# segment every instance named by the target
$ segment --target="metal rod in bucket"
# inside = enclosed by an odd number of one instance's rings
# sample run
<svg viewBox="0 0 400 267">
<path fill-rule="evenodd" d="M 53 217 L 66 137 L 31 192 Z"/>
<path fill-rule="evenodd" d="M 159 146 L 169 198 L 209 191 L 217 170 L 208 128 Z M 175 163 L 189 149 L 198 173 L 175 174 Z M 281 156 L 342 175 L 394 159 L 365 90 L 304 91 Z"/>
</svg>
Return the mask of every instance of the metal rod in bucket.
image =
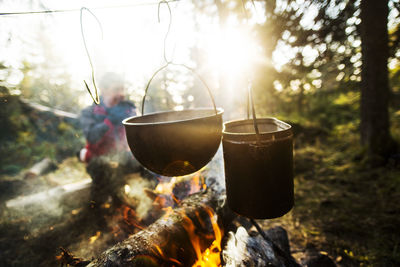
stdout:
<svg viewBox="0 0 400 267">
<path fill-rule="evenodd" d="M 255 132 L 257 137 L 257 141 L 259 141 L 260 140 L 259 131 L 257 123 L 256 112 L 255 113 L 254 101 L 252 91 L 252 84 L 250 83 L 248 87 L 248 105 L 251 104 L 252 113 L 253 119 L 253 124 Z M 249 107 L 247 108 L 248 114 L 248 119 L 249 117 Z"/>
</svg>

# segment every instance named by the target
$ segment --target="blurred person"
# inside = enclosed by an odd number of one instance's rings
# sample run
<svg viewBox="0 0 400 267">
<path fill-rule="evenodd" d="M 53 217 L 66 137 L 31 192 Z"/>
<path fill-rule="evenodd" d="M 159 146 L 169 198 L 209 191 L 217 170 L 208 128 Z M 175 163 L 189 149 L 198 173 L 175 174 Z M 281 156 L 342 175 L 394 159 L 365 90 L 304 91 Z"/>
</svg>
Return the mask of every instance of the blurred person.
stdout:
<svg viewBox="0 0 400 267">
<path fill-rule="evenodd" d="M 131 102 L 124 99 L 124 87 L 122 78 L 118 74 L 112 73 L 107 73 L 102 76 L 99 84 L 101 92 L 100 105 L 93 104 L 85 109 L 81 112 L 80 123 L 84 133 L 87 143 L 84 149 L 81 150 L 79 156 L 81 161 L 88 163 L 94 158 L 105 155 L 117 154 L 123 152 L 129 152 L 129 148 L 126 141 L 125 130 L 122 124 L 122 120 L 128 117 L 136 115 L 136 106 Z"/>
<path fill-rule="evenodd" d="M 90 106 L 82 110 L 80 118 L 80 123 L 86 139 L 86 146 L 79 153 L 79 159 L 87 164 L 86 169 L 92 179 L 91 196 L 92 207 L 99 207 L 106 202 L 109 201 L 117 205 L 120 201 L 121 188 L 125 185 L 124 175 L 128 173 L 137 172 L 140 170 L 140 164 L 133 157 L 130 151 L 127 143 L 125 131 L 122 120 L 128 117 L 136 115 L 136 107 L 133 103 L 125 99 L 125 91 L 123 80 L 119 74 L 109 72 L 104 74 L 100 80 L 99 85 L 101 93 L 99 106 L 94 103 Z"/>
</svg>

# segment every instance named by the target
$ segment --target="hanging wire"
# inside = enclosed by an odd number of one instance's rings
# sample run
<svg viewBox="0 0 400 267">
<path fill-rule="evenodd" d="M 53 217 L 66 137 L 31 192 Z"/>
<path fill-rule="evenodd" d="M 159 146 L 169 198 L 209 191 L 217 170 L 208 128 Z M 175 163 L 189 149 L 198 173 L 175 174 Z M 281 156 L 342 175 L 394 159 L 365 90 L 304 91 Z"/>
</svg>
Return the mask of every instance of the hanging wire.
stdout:
<svg viewBox="0 0 400 267">
<path fill-rule="evenodd" d="M 159 24 L 161 22 L 160 17 L 160 8 L 161 4 L 166 4 L 168 8 L 169 14 L 169 22 L 167 31 L 164 37 L 164 47 L 163 45 L 164 51 L 163 56 L 165 61 L 167 64 L 173 60 L 169 61 L 168 60 L 166 54 L 166 42 L 169 35 L 172 22 L 172 14 L 170 6 L 168 2 L 164 0 L 163 0 L 159 2 L 158 7 L 158 20 Z"/>
<path fill-rule="evenodd" d="M 253 124 L 256 135 L 257 141 L 261 140 L 260 139 L 260 135 L 259 130 L 257 123 L 257 119 L 254 104 L 254 102 L 252 90 L 252 84 L 250 80 L 249 81 L 248 89 L 247 108 L 247 117 L 249 120 L 250 116 L 250 107 L 251 105 L 251 109 L 253 118 Z M 242 7 L 245 15 L 246 21 L 247 24 L 249 19 L 247 11 L 245 7 L 245 0 L 242 0 Z M 254 7 L 255 7 L 254 3 L 252 0 Z"/>
<path fill-rule="evenodd" d="M 146 86 L 143 98 L 142 97 L 142 101 L 141 114 L 144 115 L 144 107 L 145 101 L 147 94 L 147 92 L 152 81 L 157 74 L 161 71 L 169 66 L 169 63 L 167 63 L 167 64 L 161 67 L 153 73 L 152 77 L 149 80 Z"/>
<path fill-rule="evenodd" d="M 202 83 L 205 86 L 212 101 L 213 107 L 217 115 L 217 110 L 216 106 L 215 101 L 211 92 L 211 90 L 203 78 L 192 68 L 191 68 L 184 64 L 175 63 L 171 62 L 169 62 L 157 70 L 156 70 L 148 82 L 146 86 L 144 95 L 142 100 L 141 113 L 143 116 L 144 114 L 144 109 L 145 101 L 147 94 L 149 88 L 151 83 L 154 78 L 158 73 L 166 68 L 170 65 L 176 66 L 180 66 L 185 68 L 189 70 L 197 76 L 197 77 Z"/>
<path fill-rule="evenodd" d="M 251 82 L 248 87 L 248 91 L 249 99 L 251 103 L 252 112 L 253 120 L 253 124 L 255 131 L 257 139 L 258 140 L 260 139 L 259 134 L 260 134 L 259 131 L 257 123 L 257 119 L 254 105 L 254 101 L 252 91 L 252 89 Z"/>
<path fill-rule="evenodd" d="M 152 81 L 158 73 L 166 68 L 171 65 L 183 67 L 195 74 L 197 77 L 202 83 L 205 86 L 212 101 L 213 107 L 215 111 L 216 115 L 218 113 L 213 95 L 212 96 L 211 90 L 203 78 L 192 68 L 187 66 L 187 65 L 179 63 L 175 63 L 171 60 L 168 60 L 166 56 L 166 41 L 169 35 L 172 22 L 172 14 L 171 9 L 169 3 L 171 1 L 167 1 L 163 0 L 159 2 L 158 9 L 158 20 L 159 24 L 161 22 L 160 17 L 160 8 L 161 4 L 166 4 L 168 8 L 169 14 L 169 19 L 170 17 L 168 29 L 165 35 L 164 40 L 164 59 L 166 63 L 166 64 L 161 67 L 154 72 L 147 84 L 145 90 L 144 95 L 142 101 L 141 113 L 143 116 L 144 112 L 144 107 L 145 101 L 149 87 Z"/>
<path fill-rule="evenodd" d="M 5 16 L 22 15 L 43 14 L 55 13 L 59 13 L 76 12 L 82 10 L 80 9 L 62 9 L 60 10 L 49 10 L 33 11 L 13 12 L 4 12 L 0 13 L 0 16 Z M 131 4 L 121 5 L 106 6 L 98 7 L 94 7 L 90 8 L 93 10 L 100 9 L 109 9 L 122 8 L 129 7 L 146 6 L 157 5 L 160 3 L 158 2 L 146 2 L 142 3 Z M 174 2 L 178 2 L 181 0 L 167 0 L 169 1 L 164 1 L 170 3 Z"/>
<path fill-rule="evenodd" d="M 95 93 L 95 97 L 93 97 L 93 95 L 86 81 L 84 79 L 84 83 L 86 87 L 86 88 L 95 104 L 97 105 L 101 103 L 100 102 L 98 91 L 95 80 L 95 75 L 94 68 L 89 51 L 88 50 L 85 37 L 83 26 L 83 11 L 87 11 L 88 12 L 95 18 L 99 25 L 101 30 L 102 37 L 103 39 L 103 31 L 102 26 L 100 22 L 97 17 L 96 17 L 92 11 L 85 7 L 80 8 L 80 20 L 81 32 L 85 50 L 90 64 L 91 70 L 92 81 L 94 88 Z"/>
</svg>

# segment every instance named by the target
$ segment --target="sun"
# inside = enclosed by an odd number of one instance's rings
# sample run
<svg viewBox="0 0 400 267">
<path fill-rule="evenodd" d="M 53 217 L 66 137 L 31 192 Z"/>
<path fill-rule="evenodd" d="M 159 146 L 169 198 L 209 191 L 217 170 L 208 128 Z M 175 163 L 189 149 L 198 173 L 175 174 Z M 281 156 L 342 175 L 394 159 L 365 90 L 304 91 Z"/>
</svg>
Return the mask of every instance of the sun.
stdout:
<svg viewBox="0 0 400 267">
<path fill-rule="evenodd" d="M 256 42 L 249 33 L 248 31 L 243 30 L 232 27 L 230 27 L 212 35 L 214 35 L 207 40 L 207 50 L 209 51 L 208 60 L 210 66 L 222 75 L 231 78 L 236 77 L 239 75 L 248 75 L 257 60 L 259 56 L 259 49 Z"/>
</svg>

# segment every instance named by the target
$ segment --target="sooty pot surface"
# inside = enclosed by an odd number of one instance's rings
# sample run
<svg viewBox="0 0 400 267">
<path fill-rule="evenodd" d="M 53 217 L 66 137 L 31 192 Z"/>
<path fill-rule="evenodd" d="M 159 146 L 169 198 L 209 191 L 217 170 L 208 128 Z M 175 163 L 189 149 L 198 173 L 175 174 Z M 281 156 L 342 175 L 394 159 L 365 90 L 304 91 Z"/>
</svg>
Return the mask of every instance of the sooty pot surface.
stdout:
<svg viewBox="0 0 400 267">
<path fill-rule="evenodd" d="M 294 201 L 293 192 L 294 188 L 293 183 L 293 151 L 291 126 L 283 122 L 273 118 L 256 119 L 260 134 L 257 136 L 254 129 L 253 120 L 242 120 L 229 122 L 224 124 L 223 139 L 223 148 L 225 167 L 225 174 L 228 203 L 231 209 L 238 213 L 247 217 L 259 219 L 275 218 L 284 215 L 293 207 Z"/>
<path fill-rule="evenodd" d="M 166 176 L 180 176 L 190 174 L 204 167 L 212 158 L 215 154 L 219 146 L 221 140 L 222 126 L 222 119 L 223 109 L 217 109 L 217 113 L 214 109 L 192 109 L 180 111 L 162 112 L 128 118 L 123 121 L 126 131 L 128 143 L 133 154 L 138 161 L 146 168 L 158 174 Z"/>
</svg>

